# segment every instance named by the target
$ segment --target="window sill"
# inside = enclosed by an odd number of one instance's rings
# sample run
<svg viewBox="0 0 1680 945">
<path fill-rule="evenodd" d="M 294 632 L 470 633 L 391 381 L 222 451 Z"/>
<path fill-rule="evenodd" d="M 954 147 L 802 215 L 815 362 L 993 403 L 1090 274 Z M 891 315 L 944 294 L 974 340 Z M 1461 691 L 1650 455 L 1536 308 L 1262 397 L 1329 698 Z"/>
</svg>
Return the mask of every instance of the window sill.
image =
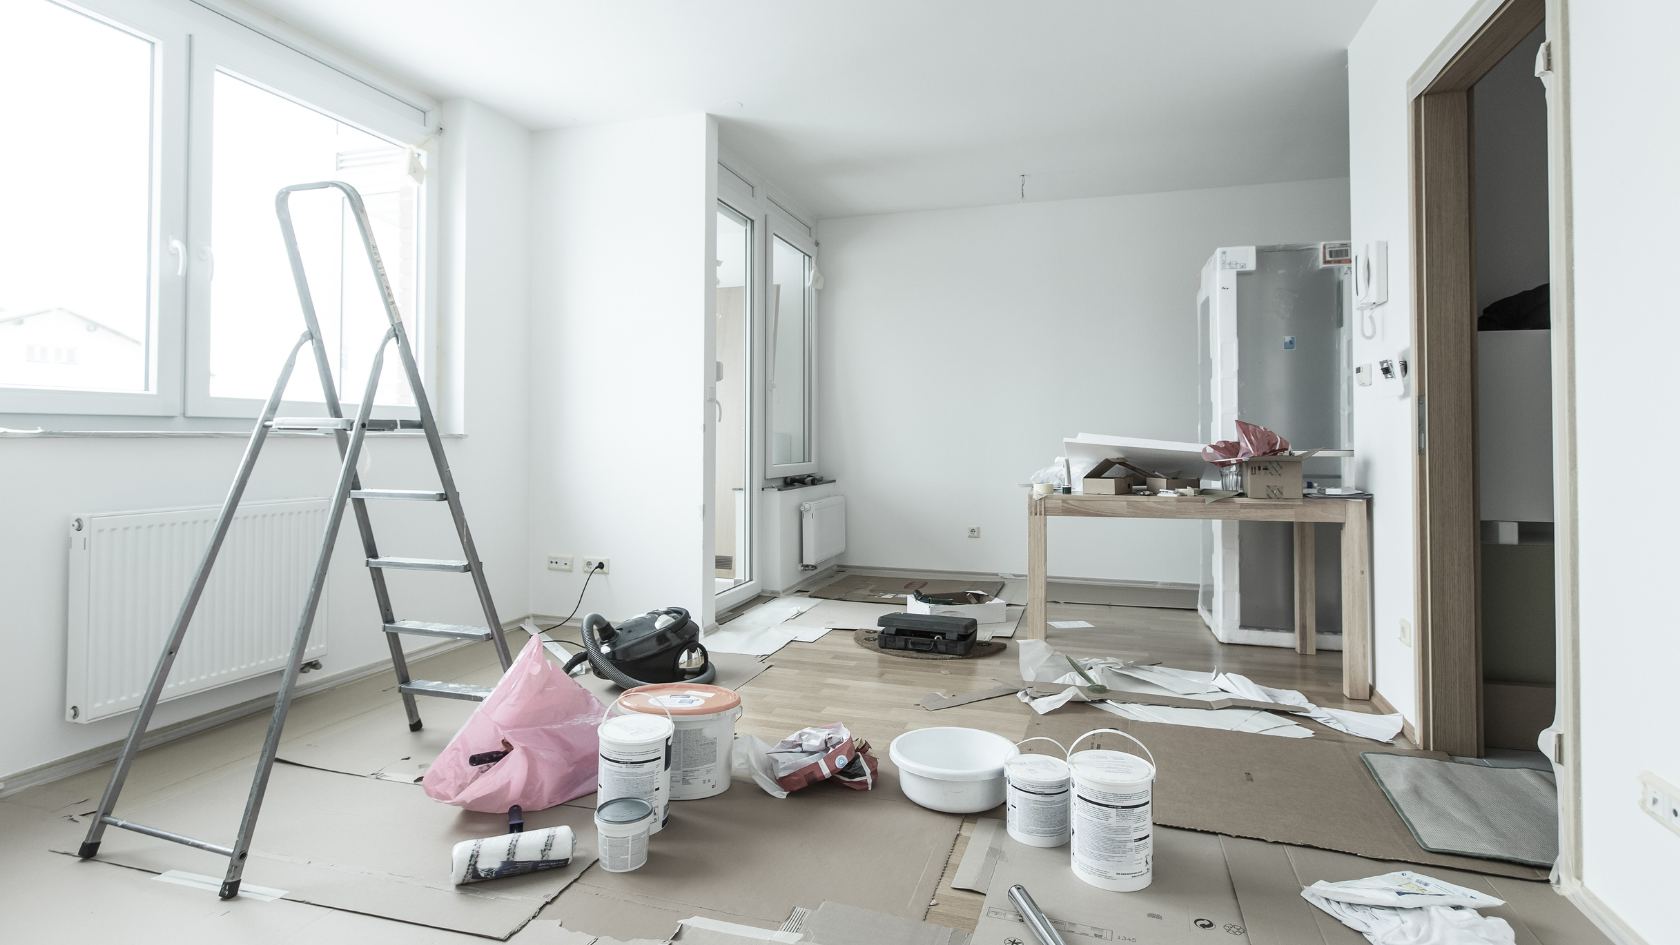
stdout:
<svg viewBox="0 0 1680 945">
<path fill-rule="evenodd" d="M 21 430 L 0 428 L 0 439 L 47 438 L 225 438 L 247 440 L 251 437 L 250 431 L 226 430 L 115 430 L 96 431 L 50 430 Z M 424 438 L 424 431 L 416 430 L 398 431 L 369 431 L 364 435 L 368 438 Z M 270 438 L 329 438 L 334 434 L 285 431 L 270 432 Z M 464 439 L 467 434 L 440 432 L 441 439 Z"/>
</svg>

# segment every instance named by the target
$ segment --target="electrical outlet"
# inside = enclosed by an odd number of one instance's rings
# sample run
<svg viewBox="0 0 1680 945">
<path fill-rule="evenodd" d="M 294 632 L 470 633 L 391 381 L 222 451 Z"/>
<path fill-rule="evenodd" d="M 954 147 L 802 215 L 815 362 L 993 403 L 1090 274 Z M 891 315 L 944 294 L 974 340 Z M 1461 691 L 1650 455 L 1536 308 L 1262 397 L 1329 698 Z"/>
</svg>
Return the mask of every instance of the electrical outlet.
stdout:
<svg viewBox="0 0 1680 945">
<path fill-rule="evenodd" d="M 573 570 L 573 566 L 574 560 L 572 556 L 552 555 L 547 556 L 547 565 L 548 569 L 558 571 L 569 572 Z"/>
<path fill-rule="evenodd" d="M 1399 621 L 1399 638 L 1401 643 L 1407 646 L 1413 646 L 1413 629 L 1411 621 L 1402 617 Z"/>
<path fill-rule="evenodd" d="M 610 559 L 602 558 L 585 557 L 583 560 L 583 567 L 586 574 L 595 573 L 599 573 L 604 575 L 610 573 Z"/>
<path fill-rule="evenodd" d="M 1669 829 L 1680 835 L 1680 790 L 1650 771 L 1642 771 L 1638 777 L 1641 787 L 1641 808 Z"/>
<path fill-rule="evenodd" d="M 971 539 L 977 539 L 981 537 L 981 528 L 977 526 L 967 528 L 967 537 Z"/>
</svg>

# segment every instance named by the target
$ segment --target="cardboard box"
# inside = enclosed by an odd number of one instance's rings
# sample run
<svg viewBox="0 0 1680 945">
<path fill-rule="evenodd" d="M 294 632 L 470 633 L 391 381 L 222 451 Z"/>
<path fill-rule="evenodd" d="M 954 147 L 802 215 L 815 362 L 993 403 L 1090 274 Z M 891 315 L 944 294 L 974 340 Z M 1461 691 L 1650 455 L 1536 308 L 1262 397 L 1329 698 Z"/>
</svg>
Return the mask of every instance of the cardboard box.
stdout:
<svg viewBox="0 0 1680 945">
<path fill-rule="evenodd" d="M 1150 477 L 1145 480 L 1145 484 L 1151 494 L 1157 494 L 1163 491 L 1200 487 L 1200 481 L 1195 479 Z"/>
<path fill-rule="evenodd" d="M 1243 463 L 1243 491 L 1250 498 L 1273 499 L 1301 499 L 1303 495 L 1303 485 L 1302 458 L 1293 458 L 1281 456 L 1271 456 L 1249 460 Z"/>
<path fill-rule="evenodd" d="M 1104 459 L 1091 469 L 1082 480 L 1082 487 L 1084 494 L 1095 495 L 1129 495 L 1134 485 L 1141 484 L 1136 477 L 1114 475 L 1106 475 L 1115 470 L 1124 468 L 1115 459 Z"/>
<path fill-rule="evenodd" d="M 975 619 L 978 624 L 1001 623 L 1007 619 L 1007 602 L 994 598 L 983 603 L 959 605 L 951 604 L 932 604 L 917 600 L 916 595 L 912 594 L 906 599 L 905 613 L 970 618 Z"/>
</svg>

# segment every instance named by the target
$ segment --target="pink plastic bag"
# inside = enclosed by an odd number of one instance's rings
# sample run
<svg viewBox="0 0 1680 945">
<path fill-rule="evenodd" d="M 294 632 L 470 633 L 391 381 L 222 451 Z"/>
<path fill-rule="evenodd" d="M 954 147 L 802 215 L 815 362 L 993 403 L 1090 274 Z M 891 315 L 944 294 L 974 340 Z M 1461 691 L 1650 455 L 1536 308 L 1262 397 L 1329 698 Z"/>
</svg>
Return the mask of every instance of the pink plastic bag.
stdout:
<svg viewBox="0 0 1680 945">
<path fill-rule="evenodd" d="M 422 782 L 427 795 L 439 801 L 480 812 L 504 812 L 516 804 L 528 811 L 544 809 L 595 791 L 598 768 L 598 730 L 607 708 L 545 656 L 540 638 L 533 636 L 486 700 L 478 708 L 428 770 Z M 472 765 L 468 760 L 471 755 L 504 749 L 504 740 L 512 747 L 505 756 L 492 764 Z"/>
<path fill-rule="evenodd" d="M 1288 441 L 1272 431 L 1257 425 L 1238 420 L 1236 424 L 1239 439 L 1235 441 L 1219 441 L 1203 448 L 1202 453 L 1204 460 L 1215 465 L 1226 466 L 1251 459 L 1287 452 L 1290 448 Z"/>
</svg>

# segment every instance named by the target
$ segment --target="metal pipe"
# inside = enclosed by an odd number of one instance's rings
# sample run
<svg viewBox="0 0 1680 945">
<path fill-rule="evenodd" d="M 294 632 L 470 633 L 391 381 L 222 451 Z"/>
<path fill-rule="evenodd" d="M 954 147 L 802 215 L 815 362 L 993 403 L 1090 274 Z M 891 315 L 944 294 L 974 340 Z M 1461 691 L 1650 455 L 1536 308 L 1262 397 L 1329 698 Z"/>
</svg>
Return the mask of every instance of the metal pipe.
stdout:
<svg viewBox="0 0 1680 945">
<path fill-rule="evenodd" d="M 160 839 L 171 841 L 217 854 L 231 857 L 233 851 L 229 848 L 171 832 L 109 816 L 100 817 L 102 824 L 116 827 Z"/>
<path fill-rule="evenodd" d="M 1023 886 L 1018 884 L 1009 887 L 1008 894 L 1025 923 L 1032 931 L 1042 945 L 1066 945 L 1065 941 Z"/>
</svg>

